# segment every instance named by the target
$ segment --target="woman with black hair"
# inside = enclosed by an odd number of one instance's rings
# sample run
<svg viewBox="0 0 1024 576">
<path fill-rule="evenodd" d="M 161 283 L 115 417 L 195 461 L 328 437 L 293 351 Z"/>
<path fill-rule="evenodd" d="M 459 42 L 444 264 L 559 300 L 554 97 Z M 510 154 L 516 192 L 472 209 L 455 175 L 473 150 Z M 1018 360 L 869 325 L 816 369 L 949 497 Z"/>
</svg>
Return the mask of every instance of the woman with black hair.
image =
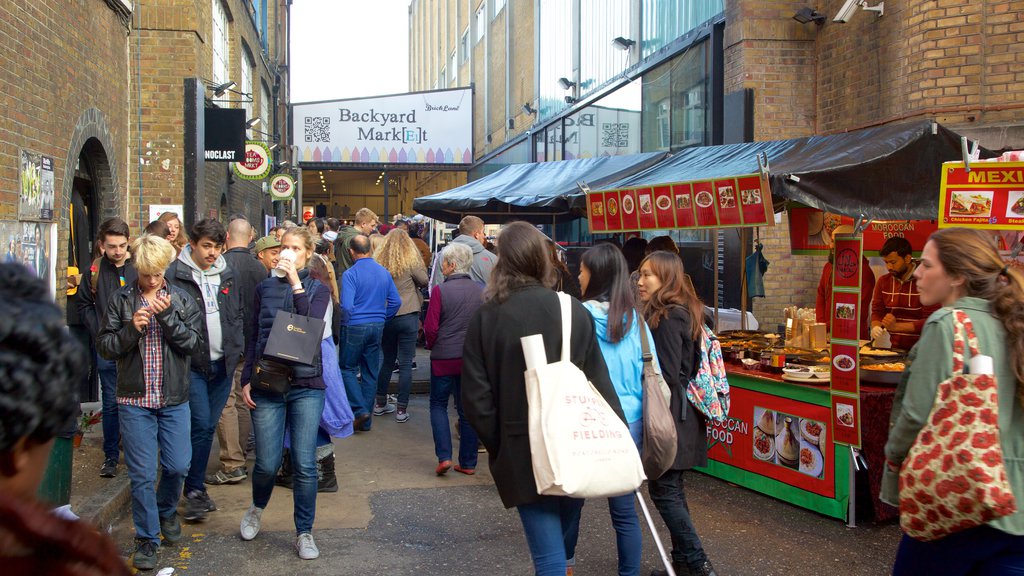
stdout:
<svg viewBox="0 0 1024 576">
<path fill-rule="evenodd" d="M 655 354 L 653 337 L 637 311 L 627 263 L 621 251 L 612 244 L 600 244 L 586 251 L 581 260 L 579 279 L 585 307 L 594 319 L 598 342 L 632 437 L 639 450 L 642 441 L 643 425 L 643 350 L 641 338 L 645 337 L 651 352 Z M 616 534 L 618 553 L 618 575 L 623 576 L 639 576 L 643 548 L 640 524 L 635 510 L 633 493 L 620 496 L 608 498 L 609 511 Z"/>
</svg>

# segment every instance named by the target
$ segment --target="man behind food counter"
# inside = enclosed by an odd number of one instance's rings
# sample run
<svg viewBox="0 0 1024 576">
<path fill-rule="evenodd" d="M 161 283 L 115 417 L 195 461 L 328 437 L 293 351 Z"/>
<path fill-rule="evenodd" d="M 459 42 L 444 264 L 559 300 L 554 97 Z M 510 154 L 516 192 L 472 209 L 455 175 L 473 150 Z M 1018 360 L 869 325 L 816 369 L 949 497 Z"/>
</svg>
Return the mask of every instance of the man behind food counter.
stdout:
<svg viewBox="0 0 1024 576">
<path fill-rule="evenodd" d="M 834 314 L 832 303 L 833 279 L 832 280 L 835 239 L 836 235 L 851 235 L 855 232 L 853 226 L 847 225 L 840 225 L 831 234 L 831 246 L 832 252 L 823 268 L 817 291 L 816 304 L 816 321 L 820 323 L 826 323 L 830 332 Z M 862 256 L 861 269 L 861 285 L 859 313 L 861 323 L 860 333 L 863 338 L 868 334 L 870 314 L 871 300 L 875 287 L 875 277 L 866 258 Z"/>
<path fill-rule="evenodd" d="M 936 305 L 923 307 L 913 275 L 917 265 L 912 258 L 913 249 L 909 241 L 901 237 L 895 237 L 887 240 L 879 251 L 889 273 L 881 277 L 876 284 L 871 305 L 871 339 L 875 340 L 886 329 L 891 335 L 892 347 L 908 351 L 919 340 L 921 330 L 930 315 L 940 307 Z"/>
</svg>

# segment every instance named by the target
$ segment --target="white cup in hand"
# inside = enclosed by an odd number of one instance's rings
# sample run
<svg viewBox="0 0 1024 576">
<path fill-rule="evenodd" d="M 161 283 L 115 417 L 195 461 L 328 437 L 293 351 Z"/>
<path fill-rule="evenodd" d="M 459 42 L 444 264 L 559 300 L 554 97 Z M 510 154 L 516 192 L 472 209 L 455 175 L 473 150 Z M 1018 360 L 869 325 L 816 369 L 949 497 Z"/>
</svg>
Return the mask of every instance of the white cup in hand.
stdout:
<svg viewBox="0 0 1024 576">
<path fill-rule="evenodd" d="M 297 254 L 292 250 L 287 248 L 280 251 L 279 256 L 279 262 L 278 266 L 273 269 L 272 272 L 275 277 L 282 278 L 286 277 L 287 273 L 280 266 L 280 264 L 286 260 L 294 264 Z"/>
</svg>

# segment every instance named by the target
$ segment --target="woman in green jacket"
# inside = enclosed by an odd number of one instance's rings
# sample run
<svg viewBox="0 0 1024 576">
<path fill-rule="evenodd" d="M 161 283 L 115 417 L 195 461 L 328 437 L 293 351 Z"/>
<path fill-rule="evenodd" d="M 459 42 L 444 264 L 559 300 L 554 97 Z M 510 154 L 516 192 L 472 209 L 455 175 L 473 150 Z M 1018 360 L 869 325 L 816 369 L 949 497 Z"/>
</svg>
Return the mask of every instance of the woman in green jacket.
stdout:
<svg viewBox="0 0 1024 576">
<path fill-rule="evenodd" d="M 953 309 L 962 310 L 969 316 L 977 335 L 979 352 L 992 357 L 998 389 L 1000 439 L 1009 481 L 1018 505 L 1017 513 L 996 519 L 984 525 L 928 542 L 918 541 L 904 535 L 896 555 L 894 574 L 938 574 L 951 575 L 1024 574 L 1024 384 L 1024 275 L 1003 262 L 989 237 L 982 232 L 952 227 L 932 234 L 923 251 L 921 264 L 914 273 L 923 305 L 940 304 L 944 307 L 930 316 L 912 355 L 916 360 L 908 369 L 904 397 L 894 408 L 895 420 L 885 448 L 887 461 L 881 497 L 883 501 L 898 505 L 898 480 L 899 468 L 931 412 L 940 383 L 952 376 L 953 334 Z"/>
</svg>

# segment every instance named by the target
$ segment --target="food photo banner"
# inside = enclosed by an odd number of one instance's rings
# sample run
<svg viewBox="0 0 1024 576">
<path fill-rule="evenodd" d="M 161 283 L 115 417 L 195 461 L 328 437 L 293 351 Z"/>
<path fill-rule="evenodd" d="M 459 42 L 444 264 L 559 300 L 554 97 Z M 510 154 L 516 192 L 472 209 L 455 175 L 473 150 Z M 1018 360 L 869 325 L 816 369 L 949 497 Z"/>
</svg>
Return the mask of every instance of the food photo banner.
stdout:
<svg viewBox="0 0 1024 576">
<path fill-rule="evenodd" d="M 860 302 L 863 243 L 860 236 L 837 235 L 835 239 L 835 253 L 832 276 L 833 284 L 830 315 L 832 372 L 831 383 L 832 424 L 833 438 L 836 443 L 857 447 L 861 445 L 859 398 L 859 345 L 861 317 Z"/>
<path fill-rule="evenodd" d="M 669 184 L 604 192 L 592 192 L 587 195 L 588 217 L 591 233 L 610 233 L 669 229 L 774 226 L 770 186 L 758 173 L 730 178 Z"/>
<path fill-rule="evenodd" d="M 828 255 L 830 247 L 829 243 L 832 230 L 841 225 L 854 225 L 854 218 L 824 212 L 814 208 L 797 206 L 788 208 L 788 222 L 792 255 Z M 904 237 L 909 241 L 915 253 L 919 254 L 931 233 L 938 229 L 938 222 L 934 220 L 894 220 L 890 221 L 873 221 L 863 233 L 863 249 L 868 257 L 875 256 L 887 240 L 893 237 Z"/>
<path fill-rule="evenodd" d="M 1019 229 L 1024 225 L 1024 162 L 973 162 L 968 172 L 963 162 L 945 162 L 942 167 L 942 175 L 939 204 L 939 227 L 959 226 L 982 229 L 1004 230 Z"/>
</svg>

